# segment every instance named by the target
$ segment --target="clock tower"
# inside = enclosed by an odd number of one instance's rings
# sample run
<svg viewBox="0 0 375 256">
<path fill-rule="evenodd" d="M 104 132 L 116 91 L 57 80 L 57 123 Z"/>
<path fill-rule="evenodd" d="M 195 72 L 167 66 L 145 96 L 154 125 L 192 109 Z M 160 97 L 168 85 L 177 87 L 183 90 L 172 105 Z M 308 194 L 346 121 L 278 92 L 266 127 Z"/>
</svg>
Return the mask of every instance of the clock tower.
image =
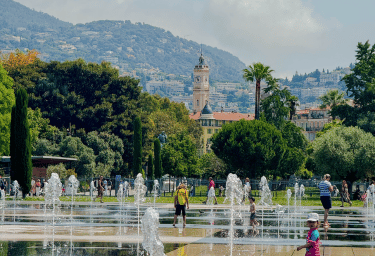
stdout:
<svg viewBox="0 0 375 256">
<path fill-rule="evenodd" d="M 206 66 L 203 56 L 203 54 L 201 54 L 198 65 L 195 66 L 194 71 L 193 92 L 193 110 L 194 112 L 198 112 L 202 111 L 202 110 L 208 101 L 209 99 L 209 68 L 207 64 Z"/>
</svg>

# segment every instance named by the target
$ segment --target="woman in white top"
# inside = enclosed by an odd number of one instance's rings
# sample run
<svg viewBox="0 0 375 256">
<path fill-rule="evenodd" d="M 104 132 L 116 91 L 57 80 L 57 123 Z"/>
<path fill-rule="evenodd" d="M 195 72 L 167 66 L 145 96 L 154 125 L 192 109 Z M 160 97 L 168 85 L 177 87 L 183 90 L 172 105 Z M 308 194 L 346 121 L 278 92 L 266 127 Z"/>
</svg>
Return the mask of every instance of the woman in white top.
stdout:
<svg viewBox="0 0 375 256">
<path fill-rule="evenodd" d="M 332 206 L 331 201 L 331 193 L 334 189 L 330 182 L 329 182 L 331 177 L 330 176 L 329 174 L 325 174 L 323 177 L 323 179 L 319 184 L 318 186 L 320 190 L 320 198 L 323 206 L 325 210 L 324 217 L 324 226 L 329 226 L 328 219 L 329 210 Z"/>
</svg>

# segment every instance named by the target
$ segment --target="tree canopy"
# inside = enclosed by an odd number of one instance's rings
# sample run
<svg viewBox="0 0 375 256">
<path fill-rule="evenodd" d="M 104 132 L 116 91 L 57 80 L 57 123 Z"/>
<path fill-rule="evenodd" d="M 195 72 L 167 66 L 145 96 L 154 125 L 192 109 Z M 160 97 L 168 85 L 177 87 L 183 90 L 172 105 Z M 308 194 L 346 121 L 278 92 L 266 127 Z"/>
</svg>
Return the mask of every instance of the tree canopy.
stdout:
<svg viewBox="0 0 375 256">
<path fill-rule="evenodd" d="M 10 130 L 11 116 L 12 108 L 15 103 L 15 96 L 13 88 L 13 81 L 7 74 L 7 73 L 0 63 L 0 156 L 5 155 L 9 155 L 10 151 Z"/>
<path fill-rule="evenodd" d="M 215 154 L 226 163 L 230 171 L 241 176 L 248 176 L 252 178 L 256 178 L 265 175 L 270 175 L 286 177 L 294 173 L 296 170 L 292 168 L 284 168 L 291 159 L 293 152 L 289 151 L 286 142 L 283 138 L 281 132 L 273 125 L 265 122 L 256 120 L 250 121 L 240 120 L 240 121 L 224 125 L 220 131 L 212 137 L 212 149 Z"/>
<path fill-rule="evenodd" d="M 373 166 L 375 165 L 375 138 L 371 133 L 367 133 L 357 127 L 349 127 L 339 126 L 331 129 L 313 141 L 313 147 L 314 151 L 313 155 L 316 163 L 316 168 L 321 174 L 328 173 L 332 175 L 333 179 L 345 179 L 351 181 L 373 176 L 374 174 Z"/>
</svg>

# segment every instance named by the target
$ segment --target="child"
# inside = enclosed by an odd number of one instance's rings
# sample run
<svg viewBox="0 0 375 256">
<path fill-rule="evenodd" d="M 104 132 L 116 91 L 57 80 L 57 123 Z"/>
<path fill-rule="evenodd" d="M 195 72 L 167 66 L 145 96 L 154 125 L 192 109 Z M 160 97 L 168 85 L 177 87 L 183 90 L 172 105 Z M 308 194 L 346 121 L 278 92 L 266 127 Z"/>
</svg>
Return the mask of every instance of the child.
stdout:
<svg viewBox="0 0 375 256">
<path fill-rule="evenodd" d="M 319 215 L 316 213 L 310 213 L 309 215 L 308 213 L 307 225 L 310 229 L 307 235 L 307 240 L 306 238 L 307 243 L 304 245 L 297 247 L 297 251 L 302 250 L 300 249 L 306 248 L 306 252 L 305 256 L 315 256 L 319 255 L 320 256 L 320 248 L 319 250 L 320 241 L 318 229 L 320 223 L 319 222 Z"/>
<path fill-rule="evenodd" d="M 254 229 L 256 225 L 257 227 L 259 224 L 255 218 L 256 218 L 256 214 L 255 199 L 253 197 L 249 197 L 250 205 L 250 225 L 253 226 L 253 230 Z"/>
</svg>

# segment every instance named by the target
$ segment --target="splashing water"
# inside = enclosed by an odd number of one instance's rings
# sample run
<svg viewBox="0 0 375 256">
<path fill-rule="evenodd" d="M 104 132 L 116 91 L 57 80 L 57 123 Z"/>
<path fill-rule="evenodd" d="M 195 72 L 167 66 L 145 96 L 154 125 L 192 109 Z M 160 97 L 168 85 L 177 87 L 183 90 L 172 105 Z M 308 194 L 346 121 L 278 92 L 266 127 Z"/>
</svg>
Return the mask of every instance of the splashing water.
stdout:
<svg viewBox="0 0 375 256">
<path fill-rule="evenodd" d="M 77 190 L 79 186 L 79 182 L 75 176 L 76 175 L 71 175 L 68 180 L 68 187 L 66 189 L 66 195 L 70 195 L 72 196 L 76 194 L 77 194 Z"/>
<path fill-rule="evenodd" d="M 144 180 L 141 173 L 140 172 L 137 176 L 137 177 L 134 182 L 135 191 L 134 198 L 134 203 L 137 205 L 141 204 L 145 199 L 145 194 L 147 190 L 147 188 L 144 184 Z"/>
<path fill-rule="evenodd" d="M 226 196 L 225 201 L 229 200 L 231 205 L 230 211 L 231 215 L 230 226 L 229 234 L 230 242 L 229 240 L 230 250 L 230 255 L 232 256 L 233 255 L 233 251 L 234 229 L 234 222 L 235 206 L 236 204 L 240 205 L 242 203 L 243 197 L 243 189 L 241 180 L 238 178 L 236 174 L 232 174 L 230 173 L 227 178 L 226 185 L 226 190 L 225 194 Z"/>
<path fill-rule="evenodd" d="M 164 251 L 164 247 L 159 237 L 158 231 L 159 223 L 159 213 L 153 208 L 147 208 L 147 209 L 141 221 L 142 222 L 142 226 L 143 240 L 142 245 L 147 252 L 148 252 L 150 256 L 165 256 Z"/>
<path fill-rule="evenodd" d="M 58 174 L 57 173 L 53 173 L 52 172 L 51 177 L 48 181 L 45 187 L 45 202 L 48 204 L 55 204 L 59 202 L 59 197 L 61 196 L 62 192 L 62 185 Z"/>
<path fill-rule="evenodd" d="M 208 193 L 208 198 L 206 204 L 209 205 L 213 205 L 214 203 L 215 194 L 215 190 L 214 187 L 211 187 Z"/>
<path fill-rule="evenodd" d="M 265 176 L 262 176 L 259 184 L 260 190 L 261 199 L 259 203 L 259 205 L 263 205 L 268 206 L 272 205 L 272 194 L 269 188 L 267 180 Z"/>
</svg>

